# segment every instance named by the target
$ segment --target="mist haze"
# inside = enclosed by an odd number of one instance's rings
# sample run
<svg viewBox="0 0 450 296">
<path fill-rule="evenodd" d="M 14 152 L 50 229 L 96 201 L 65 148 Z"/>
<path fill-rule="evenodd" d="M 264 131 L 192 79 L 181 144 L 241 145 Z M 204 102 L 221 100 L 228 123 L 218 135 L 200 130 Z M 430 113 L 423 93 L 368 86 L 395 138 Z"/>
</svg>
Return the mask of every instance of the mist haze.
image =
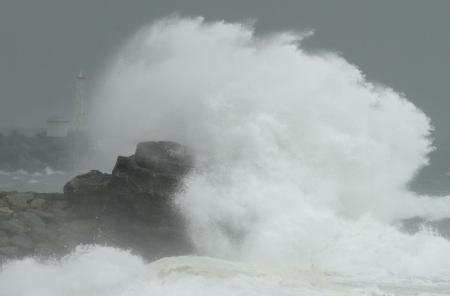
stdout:
<svg viewBox="0 0 450 296">
<path fill-rule="evenodd" d="M 311 50 L 326 50 L 338 52 L 345 58 L 359 67 L 369 80 L 389 86 L 404 94 L 431 118 L 431 122 L 435 129 L 433 133 L 434 144 L 438 149 L 432 155 L 432 164 L 416 187 L 423 192 L 434 190 L 437 194 L 447 192 L 448 179 L 445 174 L 449 166 L 450 137 L 447 130 L 450 105 L 448 79 L 450 75 L 450 38 L 447 33 L 450 29 L 450 21 L 446 12 L 450 10 L 450 4 L 445 1 L 435 1 L 431 4 L 420 1 L 342 1 L 330 3 L 326 1 L 284 1 L 282 6 L 269 1 L 133 1 L 125 3 L 119 1 L 87 1 L 65 2 L 46 0 L 29 2 L 5 0 L 0 5 L 0 38 L 2 45 L 0 52 L 0 102 L 0 128 L 43 128 L 48 117 L 61 115 L 71 119 L 76 76 L 82 69 L 87 75 L 91 86 L 96 84 L 96 80 L 109 60 L 134 32 L 144 25 L 159 17 L 175 13 L 188 16 L 202 15 L 208 20 L 248 21 L 257 20 L 256 34 L 286 30 L 301 31 L 314 30 L 315 34 L 305 42 L 305 47 Z"/>
<path fill-rule="evenodd" d="M 426 295 L 441 296 L 450 294 L 450 136 L 447 129 L 450 104 L 448 97 L 450 5 L 445 2 L 389 1 L 287 1 L 282 4 L 262 1 L 232 2 L 85 1 L 68 3 L 44 1 L 30 3 L 9 1 L 0 12 L 0 32 L 4 46 L 0 55 L 1 69 L 0 160 L 0 296 L 31 295 L 234 295 L 358 295 L 377 296 Z"/>
</svg>

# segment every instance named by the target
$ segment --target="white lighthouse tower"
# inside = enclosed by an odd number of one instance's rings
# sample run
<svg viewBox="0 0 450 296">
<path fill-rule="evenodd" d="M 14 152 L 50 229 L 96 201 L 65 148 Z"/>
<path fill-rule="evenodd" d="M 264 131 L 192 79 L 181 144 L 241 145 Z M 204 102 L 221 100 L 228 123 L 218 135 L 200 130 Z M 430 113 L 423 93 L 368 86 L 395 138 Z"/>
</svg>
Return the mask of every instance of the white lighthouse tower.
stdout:
<svg viewBox="0 0 450 296">
<path fill-rule="evenodd" d="M 72 124 L 72 128 L 74 132 L 83 132 L 87 131 L 87 115 L 88 117 L 87 108 L 88 110 L 86 95 L 86 78 L 80 70 L 79 74 L 76 78 L 76 89 L 74 109 L 74 115 Z"/>
<path fill-rule="evenodd" d="M 72 132 L 70 134 L 70 148 L 72 155 L 72 163 L 75 170 L 88 167 L 90 163 L 90 159 L 92 152 L 91 138 L 89 133 L 88 116 L 89 105 L 87 99 L 87 89 L 86 84 L 87 80 L 84 74 L 81 71 L 76 77 L 76 87 L 73 118 L 71 128 Z"/>
</svg>

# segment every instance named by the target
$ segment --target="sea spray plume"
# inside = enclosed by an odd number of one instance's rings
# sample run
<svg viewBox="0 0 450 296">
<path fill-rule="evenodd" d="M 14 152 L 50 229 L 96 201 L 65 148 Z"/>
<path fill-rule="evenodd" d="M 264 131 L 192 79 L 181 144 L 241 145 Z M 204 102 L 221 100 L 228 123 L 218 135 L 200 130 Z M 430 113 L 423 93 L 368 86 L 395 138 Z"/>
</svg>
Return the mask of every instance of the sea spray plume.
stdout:
<svg viewBox="0 0 450 296">
<path fill-rule="evenodd" d="M 186 219 L 192 240 L 201 253 L 244 260 L 283 262 L 315 266 L 346 272 L 425 274 L 447 272 L 450 265 L 450 255 L 450 243 L 443 238 L 424 232 L 413 235 L 402 234 L 388 223 L 417 215 L 432 218 L 444 218 L 450 208 L 448 198 L 434 199 L 419 197 L 407 190 L 407 184 L 421 167 L 427 164 L 427 155 L 432 150 L 429 119 L 402 95 L 389 88 L 369 83 L 358 69 L 337 55 L 307 53 L 301 48 L 302 36 L 283 33 L 269 37 L 257 37 L 250 26 L 220 22 L 206 22 L 201 18 L 168 18 L 157 22 L 139 31 L 120 52 L 108 72 L 98 94 L 98 133 L 113 153 L 130 153 L 136 142 L 148 139 L 178 141 L 192 147 L 197 168 L 186 178 L 184 188 L 176 197 L 176 203 Z"/>
</svg>

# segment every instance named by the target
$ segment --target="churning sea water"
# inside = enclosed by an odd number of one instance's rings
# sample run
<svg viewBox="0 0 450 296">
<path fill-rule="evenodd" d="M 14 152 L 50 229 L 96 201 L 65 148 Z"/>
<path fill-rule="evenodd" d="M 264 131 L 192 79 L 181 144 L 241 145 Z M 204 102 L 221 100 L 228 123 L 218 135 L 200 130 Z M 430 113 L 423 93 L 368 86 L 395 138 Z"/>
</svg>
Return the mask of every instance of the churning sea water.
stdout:
<svg viewBox="0 0 450 296">
<path fill-rule="evenodd" d="M 64 184 L 76 175 L 76 173 L 68 172 L 56 171 L 49 168 L 47 168 L 41 172 L 35 172 L 31 173 L 24 170 L 12 171 L 0 171 L 0 191 L 18 191 L 25 192 L 23 191 L 42 192 L 62 192 Z"/>
<path fill-rule="evenodd" d="M 0 295 L 66 296 L 137 296 L 152 295 L 156 296 L 177 295 L 189 296 L 208 295 L 224 296 L 233 295 L 249 296 L 253 295 L 288 296 L 341 296 L 434 295 L 450 295 L 450 279 L 391 278 L 382 281 L 343 276 L 333 273 L 327 273 L 310 267 L 305 269 L 298 266 L 253 265 L 210 258 L 193 256 L 164 258 L 151 263 L 146 263 L 140 258 L 122 250 L 96 246 L 80 247 L 71 254 L 57 261 L 40 262 L 34 259 L 26 259 L 5 264 L 0 275 Z"/>
</svg>

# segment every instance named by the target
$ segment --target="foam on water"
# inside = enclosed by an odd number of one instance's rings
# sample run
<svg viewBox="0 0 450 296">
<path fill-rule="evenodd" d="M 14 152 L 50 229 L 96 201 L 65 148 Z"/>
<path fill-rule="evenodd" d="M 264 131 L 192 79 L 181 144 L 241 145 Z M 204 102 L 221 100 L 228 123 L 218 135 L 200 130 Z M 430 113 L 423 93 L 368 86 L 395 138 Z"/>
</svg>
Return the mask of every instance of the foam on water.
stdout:
<svg viewBox="0 0 450 296">
<path fill-rule="evenodd" d="M 0 276 L 0 281 L 11 291 L 10 295 L 57 295 L 55 291 L 63 291 L 67 295 L 192 295 L 349 295 L 355 291 L 324 285 L 310 287 L 309 271 L 318 271 L 325 284 L 334 281 L 322 274 L 331 273 L 363 283 L 381 283 L 387 280 L 410 278 L 413 283 L 446 281 L 450 270 L 450 242 L 427 228 L 413 235 L 400 232 L 394 225 L 399 220 L 416 216 L 432 220 L 448 217 L 450 210 L 450 197 L 422 197 L 408 190 L 408 183 L 428 161 L 427 155 L 432 149 L 430 119 L 402 95 L 387 87 L 369 83 L 359 69 L 334 53 L 308 53 L 301 46 L 306 34 L 281 33 L 269 36 L 256 36 L 249 25 L 205 21 L 201 18 L 175 18 L 161 20 L 139 31 L 121 50 L 98 86 L 95 124 L 102 151 L 114 157 L 118 154 L 131 154 L 137 142 L 145 140 L 174 140 L 188 145 L 193 151 L 195 168 L 184 181 L 184 185 L 174 198 L 174 203 L 186 219 L 187 230 L 199 254 L 238 262 L 229 279 L 209 276 L 230 268 L 230 264 L 212 260 L 198 272 L 189 267 L 176 269 L 162 277 L 150 275 L 158 264 L 147 265 L 138 258 L 119 250 L 95 248 L 87 252 L 77 252 L 54 264 L 41 264 L 29 259 L 7 265 Z M 269 266 L 289 270 L 309 270 L 294 281 L 294 286 L 285 287 L 251 272 L 251 277 L 243 266 Z M 42 294 L 20 292 L 27 288 L 14 282 L 14 276 L 25 269 L 33 271 L 41 286 L 32 286 Z M 391 295 L 368 288 L 373 284 L 364 284 L 363 295 Z M 288 275 L 275 273 L 283 279 Z"/>
<path fill-rule="evenodd" d="M 395 286 L 381 286 L 377 283 L 366 283 L 360 288 L 361 283 L 344 281 L 338 277 L 316 271 L 296 269 L 285 269 L 256 266 L 203 257 L 181 257 L 167 258 L 148 264 L 128 252 L 112 248 L 93 246 L 91 247 L 80 247 L 71 254 L 58 261 L 41 262 L 30 258 L 5 264 L 0 275 L 0 295 L 9 296 L 27 295 L 40 296 L 57 296 L 61 295 L 74 296 L 130 296 L 159 295 L 184 296 L 213 295 L 217 296 L 234 295 L 249 295 L 296 296 L 302 295 L 315 296 L 350 296 L 354 295 L 365 296 L 409 295 L 413 292 L 417 295 L 446 295 L 450 290 L 448 283 L 445 290 L 429 289 L 429 283 L 417 283 L 413 291 L 407 287 L 410 282 Z"/>
<path fill-rule="evenodd" d="M 0 171 L 0 191 L 22 191 L 45 192 L 61 192 L 65 183 L 81 172 L 65 172 L 56 170 L 46 167 L 42 172 L 28 172 L 24 170 L 10 171 Z"/>
</svg>

